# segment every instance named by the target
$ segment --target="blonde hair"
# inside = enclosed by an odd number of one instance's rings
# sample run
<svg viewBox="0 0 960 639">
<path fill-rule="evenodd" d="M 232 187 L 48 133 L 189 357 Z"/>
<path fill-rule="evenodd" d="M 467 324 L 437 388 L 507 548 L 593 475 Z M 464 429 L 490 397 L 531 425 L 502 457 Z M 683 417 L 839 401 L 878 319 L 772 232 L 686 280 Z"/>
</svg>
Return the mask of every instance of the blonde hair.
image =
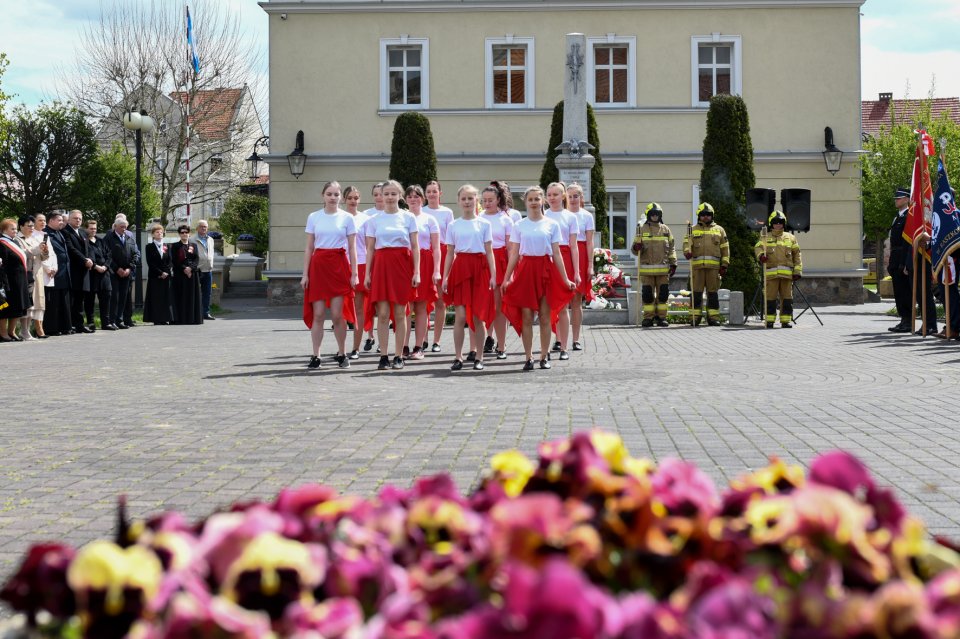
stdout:
<svg viewBox="0 0 960 639">
<path fill-rule="evenodd" d="M 475 196 L 479 194 L 479 192 L 477 188 L 471 184 L 465 184 L 458 188 L 457 194 L 457 198 L 459 199 L 463 191 L 471 191 Z"/>
<path fill-rule="evenodd" d="M 162 224 L 156 223 L 150 226 L 148 230 L 151 235 L 152 235 L 154 231 L 158 230 L 158 229 L 162 231 L 164 230 L 164 226 Z"/>
<path fill-rule="evenodd" d="M 566 193 L 567 187 L 565 183 L 558 181 L 559 182 L 554 182 L 548 185 L 547 190 L 548 192 L 551 188 L 558 187 L 561 189 L 562 195 L 562 205 L 565 209 L 568 202 Z"/>
<path fill-rule="evenodd" d="M 577 191 L 582 198 L 584 195 L 584 191 L 582 187 L 579 183 L 574 182 L 567 186 L 566 190 L 568 191 L 573 190 Z"/>
<path fill-rule="evenodd" d="M 405 191 L 401 184 L 398 181 L 390 179 L 382 183 L 381 195 L 386 188 L 391 187 L 396 188 L 402 198 Z"/>
<path fill-rule="evenodd" d="M 324 184 L 324 185 L 321 191 L 321 194 L 325 194 L 326 190 L 331 187 L 333 186 L 340 187 L 340 186 L 339 182 L 335 181 L 330 181 Z"/>
<path fill-rule="evenodd" d="M 525 190 L 523 198 L 525 203 L 530 193 L 535 192 L 539 192 L 542 198 L 545 194 L 544 189 L 539 186 L 531 186 Z"/>
</svg>

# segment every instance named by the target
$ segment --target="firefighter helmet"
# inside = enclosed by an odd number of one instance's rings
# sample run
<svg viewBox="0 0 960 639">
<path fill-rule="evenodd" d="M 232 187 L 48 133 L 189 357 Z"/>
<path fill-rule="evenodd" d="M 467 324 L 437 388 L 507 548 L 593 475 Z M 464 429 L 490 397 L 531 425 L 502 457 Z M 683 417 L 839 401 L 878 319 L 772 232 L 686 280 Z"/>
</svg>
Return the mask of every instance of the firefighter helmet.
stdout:
<svg viewBox="0 0 960 639">
<path fill-rule="evenodd" d="M 772 227 L 773 225 L 777 224 L 781 224 L 785 227 L 787 222 L 784 212 L 774 210 L 770 215 L 768 219 L 768 225 Z"/>
<path fill-rule="evenodd" d="M 698 218 L 702 216 L 714 216 L 714 210 L 711 204 L 705 202 L 700 204 L 697 210 L 697 214 Z"/>
<path fill-rule="evenodd" d="M 656 215 L 662 221 L 663 217 L 663 213 L 662 209 L 658 203 L 652 201 L 646 208 L 645 214 L 648 218 L 652 215 Z"/>
</svg>

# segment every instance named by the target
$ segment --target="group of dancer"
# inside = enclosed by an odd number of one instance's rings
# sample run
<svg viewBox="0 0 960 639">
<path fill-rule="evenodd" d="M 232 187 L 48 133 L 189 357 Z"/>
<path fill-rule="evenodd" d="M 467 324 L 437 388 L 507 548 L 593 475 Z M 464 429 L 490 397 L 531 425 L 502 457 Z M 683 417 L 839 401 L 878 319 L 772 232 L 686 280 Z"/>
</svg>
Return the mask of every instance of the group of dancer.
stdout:
<svg viewBox="0 0 960 639">
<path fill-rule="evenodd" d="M 581 350 L 582 301 L 592 298 L 594 220 L 592 214 L 583 208 L 583 189 L 576 184 L 551 183 L 546 190 L 533 186 L 524 193 L 526 216 L 511 208 L 512 196 L 507 183 L 495 180 L 481 190 L 467 183 L 457 191 L 458 218 L 440 203 L 442 192 L 439 182 L 404 187 L 392 179 L 373 186 L 374 207 L 359 212 L 360 193 L 356 188 L 329 181 L 322 189 L 324 208 L 308 215 L 302 284 L 304 291 L 304 322 L 310 328 L 313 353 L 307 368 L 321 368 L 320 352 L 326 319 L 331 319 L 337 347 L 337 367 L 349 369 L 350 361 L 379 343 L 379 369 L 403 369 L 406 360 L 421 360 L 427 352 L 440 353 L 439 341 L 448 306 L 454 309 L 454 356 L 451 371 L 464 369 L 463 347 L 469 332 L 469 350 L 466 360 L 474 370 L 483 370 L 485 353 L 506 360 L 505 340 L 508 322 L 522 338 L 525 358 L 523 371 L 534 370 L 533 331 L 535 317 L 539 317 L 539 368 L 550 369 L 551 334 L 560 360 L 570 359 L 567 349 L 572 331 L 572 350 Z M 354 326 L 352 351 L 346 351 L 348 323 Z M 432 347 L 427 340 L 430 314 L 435 311 Z M 387 353 L 391 326 L 395 332 L 393 359 Z M 377 319 L 377 340 L 373 336 L 373 318 Z M 414 324 L 413 349 L 409 344 Z"/>
</svg>

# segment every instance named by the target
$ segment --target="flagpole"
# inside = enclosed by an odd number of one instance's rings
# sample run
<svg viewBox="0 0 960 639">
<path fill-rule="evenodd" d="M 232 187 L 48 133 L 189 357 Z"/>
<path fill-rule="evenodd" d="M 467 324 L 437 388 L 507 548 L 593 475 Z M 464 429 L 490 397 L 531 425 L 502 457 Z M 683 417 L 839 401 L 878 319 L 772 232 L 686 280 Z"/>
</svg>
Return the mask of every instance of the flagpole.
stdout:
<svg viewBox="0 0 960 639">
<path fill-rule="evenodd" d="M 190 161 L 190 142 L 191 138 L 190 115 L 190 104 L 192 100 L 192 90 L 196 83 L 191 82 L 186 95 L 186 160 L 185 164 L 186 172 L 186 204 L 187 224 L 192 226 L 191 199 L 191 191 L 190 184 L 191 180 Z M 193 59 L 191 44 L 189 41 L 190 20 L 189 15 L 189 6 L 185 5 L 188 36 L 187 48 L 188 66 L 192 71 L 193 67 L 192 61 Z"/>
</svg>

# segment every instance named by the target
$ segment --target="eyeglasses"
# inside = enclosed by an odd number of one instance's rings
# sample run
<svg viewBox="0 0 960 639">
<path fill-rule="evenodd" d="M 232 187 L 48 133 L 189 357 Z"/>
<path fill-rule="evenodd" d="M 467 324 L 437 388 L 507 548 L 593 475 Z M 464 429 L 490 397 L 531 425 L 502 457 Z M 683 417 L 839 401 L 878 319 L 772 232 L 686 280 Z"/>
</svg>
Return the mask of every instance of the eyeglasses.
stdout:
<svg viewBox="0 0 960 639">
<path fill-rule="evenodd" d="M 184 230 L 182 230 L 178 232 L 180 233 L 178 234 L 189 234 L 189 231 Z"/>
</svg>

